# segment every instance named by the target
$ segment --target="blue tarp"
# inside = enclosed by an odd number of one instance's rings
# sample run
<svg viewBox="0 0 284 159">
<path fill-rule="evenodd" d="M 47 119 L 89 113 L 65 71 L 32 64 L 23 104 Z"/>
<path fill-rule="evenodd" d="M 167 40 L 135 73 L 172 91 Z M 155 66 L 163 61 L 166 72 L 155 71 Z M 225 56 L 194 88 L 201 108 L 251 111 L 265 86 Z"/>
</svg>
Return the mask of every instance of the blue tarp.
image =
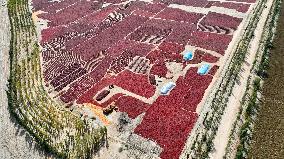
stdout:
<svg viewBox="0 0 284 159">
<path fill-rule="evenodd" d="M 187 61 L 189 60 L 192 60 L 193 58 L 193 53 L 191 51 L 189 51 L 185 53 L 184 52 L 183 59 Z"/>
<path fill-rule="evenodd" d="M 208 64 L 204 64 L 199 68 L 197 73 L 202 75 L 206 74 L 209 70 L 210 69 L 210 65 Z"/>
<path fill-rule="evenodd" d="M 162 87 L 160 91 L 162 95 L 163 94 L 168 94 L 168 92 L 174 88 L 176 84 L 173 82 L 169 82 L 167 83 Z"/>
</svg>

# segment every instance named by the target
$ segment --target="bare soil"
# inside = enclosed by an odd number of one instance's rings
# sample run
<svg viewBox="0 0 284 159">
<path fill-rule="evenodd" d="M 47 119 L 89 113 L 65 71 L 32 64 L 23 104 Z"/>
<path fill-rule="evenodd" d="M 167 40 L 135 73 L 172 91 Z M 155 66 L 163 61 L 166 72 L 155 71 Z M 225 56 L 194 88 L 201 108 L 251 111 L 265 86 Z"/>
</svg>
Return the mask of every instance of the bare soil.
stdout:
<svg viewBox="0 0 284 159">
<path fill-rule="evenodd" d="M 249 158 L 253 158 L 257 159 L 259 158 L 280 159 L 284 159 L 284 44 L 284 3 L 282 2 L 281 12 L 277 26 L 276 36 L 273 43 L 274 48 L 270 51 L 270 62 L 268 72 L 269 78 L 265 79 L 262 94 L 263 96 L 261 105 L 253 134 L 253 139 L 250 153 Z"/>
</svg>

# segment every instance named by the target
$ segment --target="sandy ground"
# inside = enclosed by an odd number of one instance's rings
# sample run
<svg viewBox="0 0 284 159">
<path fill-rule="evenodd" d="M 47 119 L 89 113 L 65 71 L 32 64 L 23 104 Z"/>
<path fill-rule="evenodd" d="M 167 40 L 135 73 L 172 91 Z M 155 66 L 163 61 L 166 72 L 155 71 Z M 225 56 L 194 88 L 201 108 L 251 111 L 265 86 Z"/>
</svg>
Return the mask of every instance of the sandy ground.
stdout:
<svg viewBox="0 0 284 159">
<path fill-rule="evenodd" d="M 237 84 L 233 89 L 232 95 L 229 99 L 228 106 L 225 110 L 224 114 L 221 120 L 219 128 L 217 132 L 217 134 L 214 140 L 215 150 L 214 152 L 209 155 L 213 159 L 221 159 L 225 155 L 225 151 L 233 124 L 238 114 L 239 109 L 241 105 L 240 102 L 241 101 L 246 89 L 247 81 L 247 80 L 250 75 L 250 70 L 253 64 L 257 51 L 265 23 L 271 7 L 272 5 L 272 0 L 269 0 L 266 5 L 267 5 L 267 8 L 265 8 L 262 14 L 257 27 L 255 31 L 255 37 L 252 42 L 251 42 L 249 51 L 247 55 L 245 63 L 242 68 L 243 71 L 239 74 L 240 79 L 240 83 Z"/>
<path fill-rule="evenodd" d="M 7 81 L 9 74 L 9 43 L 10 37 L 9 22 L 6 3 L 6 0 L 0 0 L 0 59 L 0 70 L 1 68 L 0 75 L 0 97 L 1 101 L 0 106 L 0 159 L 37 159 L 44 158 L 42 154 L 36 150 L 35 146 L 33 143 L 31 138 L 27 135 L 25 130 L 17 124 L 15 124 L 15 120 L 11 118 L 8 110 L 7 93 L 6 95 L 7 85 Z"/>
</svg>

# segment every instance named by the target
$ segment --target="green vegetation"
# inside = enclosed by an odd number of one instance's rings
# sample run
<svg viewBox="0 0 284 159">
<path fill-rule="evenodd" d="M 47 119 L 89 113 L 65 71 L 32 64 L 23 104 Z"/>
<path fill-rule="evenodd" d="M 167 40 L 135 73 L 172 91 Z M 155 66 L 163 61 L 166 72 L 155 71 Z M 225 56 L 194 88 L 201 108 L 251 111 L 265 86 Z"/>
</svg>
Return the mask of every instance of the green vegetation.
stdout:
<svg viewBox="0 0 284 159">
<path fill-rule="evenodd" d="M 283 28 L 284 24 L 284 4 L 282 0 L 275 0 L 274 4 L 275 4 L 274 14 L 271 17 L 270 26 L 267 32 L 267 39 L 265 43 L 264 53 L 261 59 L 258 72 L 265 72 L 264 80 L 262 86 L 261 92 L 263 97 L 259 103 L 257 117 L 254 124 L 255 125 L 252 134 L 252 139 L 249 148 L 248 158 L 265 158 L 282 159 L 284 155 L 283 147 L 284 145 L 284 135 L 283 131 L 284 127 L 283 117 L 284 111 L 284 103 L 283 82 L 284 78 L 283 73 L 283 52 L 284 32 Z M 257 73 L 262 77 L 263 73 Z M 277 32 L 276 29 L 276 24 L 277 26 Z"/>
<path fill-rule="evenodd" d="M 268 77 L 267 72 L 269 61 L 269 52 L 273 47 L 272 42 L 274 35 L 274 30 L 276 26 L 276 22 L 278 17 L 280 8 L 281 0 L 275 0 L 274 5 L 271 12 L 270 12 L 268 20 L 266 21 L 265 30 L 262 37 L 256 60 L 255 60 L 253 68 L 251 70 L 252 75 L 250 76 L 244 97 L 243 96 L 242 106 L 239 112 L 237 119 L 231 132 L 229 142 L 226 149 L 226 153 L 224 158 L 228 158 L 233 155 L 234 157 L 234 146 L 233 142 L 238 144 L 237 151 L 234 158 L 240 159 L 245 158 L 249 158 L 248 156 L 250 149 L 251 142 L 253 135 L 252 130 L 253 132 L 256 117 L 259 110 L 260 102 L 259 95 L 262 89 L 262 79 Z"/>
<path fill-rule="evenodd" d="M 267 0 L 262 0 L 256 5 L 255 9 L 250 18 L 248 26 L 247 26 L 243 35 L 237 46 L 229 65 L 215 94 L 211 104 L 211 111 L 208 113 L 206 115 L 203 122 L 203 132 L 197 135 L 191 149 L 193 158 L 208 158 L 209 152 L 213 150 L 213 140 L 215 136 L 223 113 L 228 103 L 228 99 L 232 92 L 232 89 L 238 80 L 238 75 L 240 71 L 246 56 L 249 45 L 251 41 L 254 36 L 254 31 L 258 23 L 260 14 L 265 7 Z"/>
<path fill-rule="evenodd" d="M 40 49 L 38 43 L 34 24 L 31 18 L 31 14 L 29 10 L 28 0 L 9 0 L 8 5 L 9 14 L 11 26 L 10 71 L 9 88 L 8 94 L 9 108 L 11 113 L 17 120 L 35 139 L 47 152 L 50 152 L 60 158 L 90 158 L 102 143 L 105 138 L 106 131 L 106 127 L 96 128 L 96 129 L 90 124 L 80 119 L 80 117 L 73 114 L 67 110 L 65 110 L 57 103 L 49 97 L 43 85 L 40 63 Z"/>
</svg>

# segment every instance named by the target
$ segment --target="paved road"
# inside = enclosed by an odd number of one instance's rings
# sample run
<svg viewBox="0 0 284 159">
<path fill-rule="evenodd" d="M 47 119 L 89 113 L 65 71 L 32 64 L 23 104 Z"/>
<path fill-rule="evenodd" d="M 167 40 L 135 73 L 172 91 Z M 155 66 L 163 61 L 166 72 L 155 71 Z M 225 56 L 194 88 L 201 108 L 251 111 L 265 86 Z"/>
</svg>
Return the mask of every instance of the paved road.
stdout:
<svg viewBox="0 0 284 159">
<path fill-rule="evenodd" d="M 6 0 L 0 0 L 0 159 L 39 159 L 44 158 L 42 153 L 35 149 L 35 145 L 33 143 L 31 139 L 21 127 L 17 124 L 15 124 L 15 120 L 11 119 L 8 109 L 7 97 L 6 93 L 7 87 L 7 81 L 9 74 L 9 53 L 8 55 L 10 35 L 9 30 L 9 20 L 7 10 Z"/>
</svg>

